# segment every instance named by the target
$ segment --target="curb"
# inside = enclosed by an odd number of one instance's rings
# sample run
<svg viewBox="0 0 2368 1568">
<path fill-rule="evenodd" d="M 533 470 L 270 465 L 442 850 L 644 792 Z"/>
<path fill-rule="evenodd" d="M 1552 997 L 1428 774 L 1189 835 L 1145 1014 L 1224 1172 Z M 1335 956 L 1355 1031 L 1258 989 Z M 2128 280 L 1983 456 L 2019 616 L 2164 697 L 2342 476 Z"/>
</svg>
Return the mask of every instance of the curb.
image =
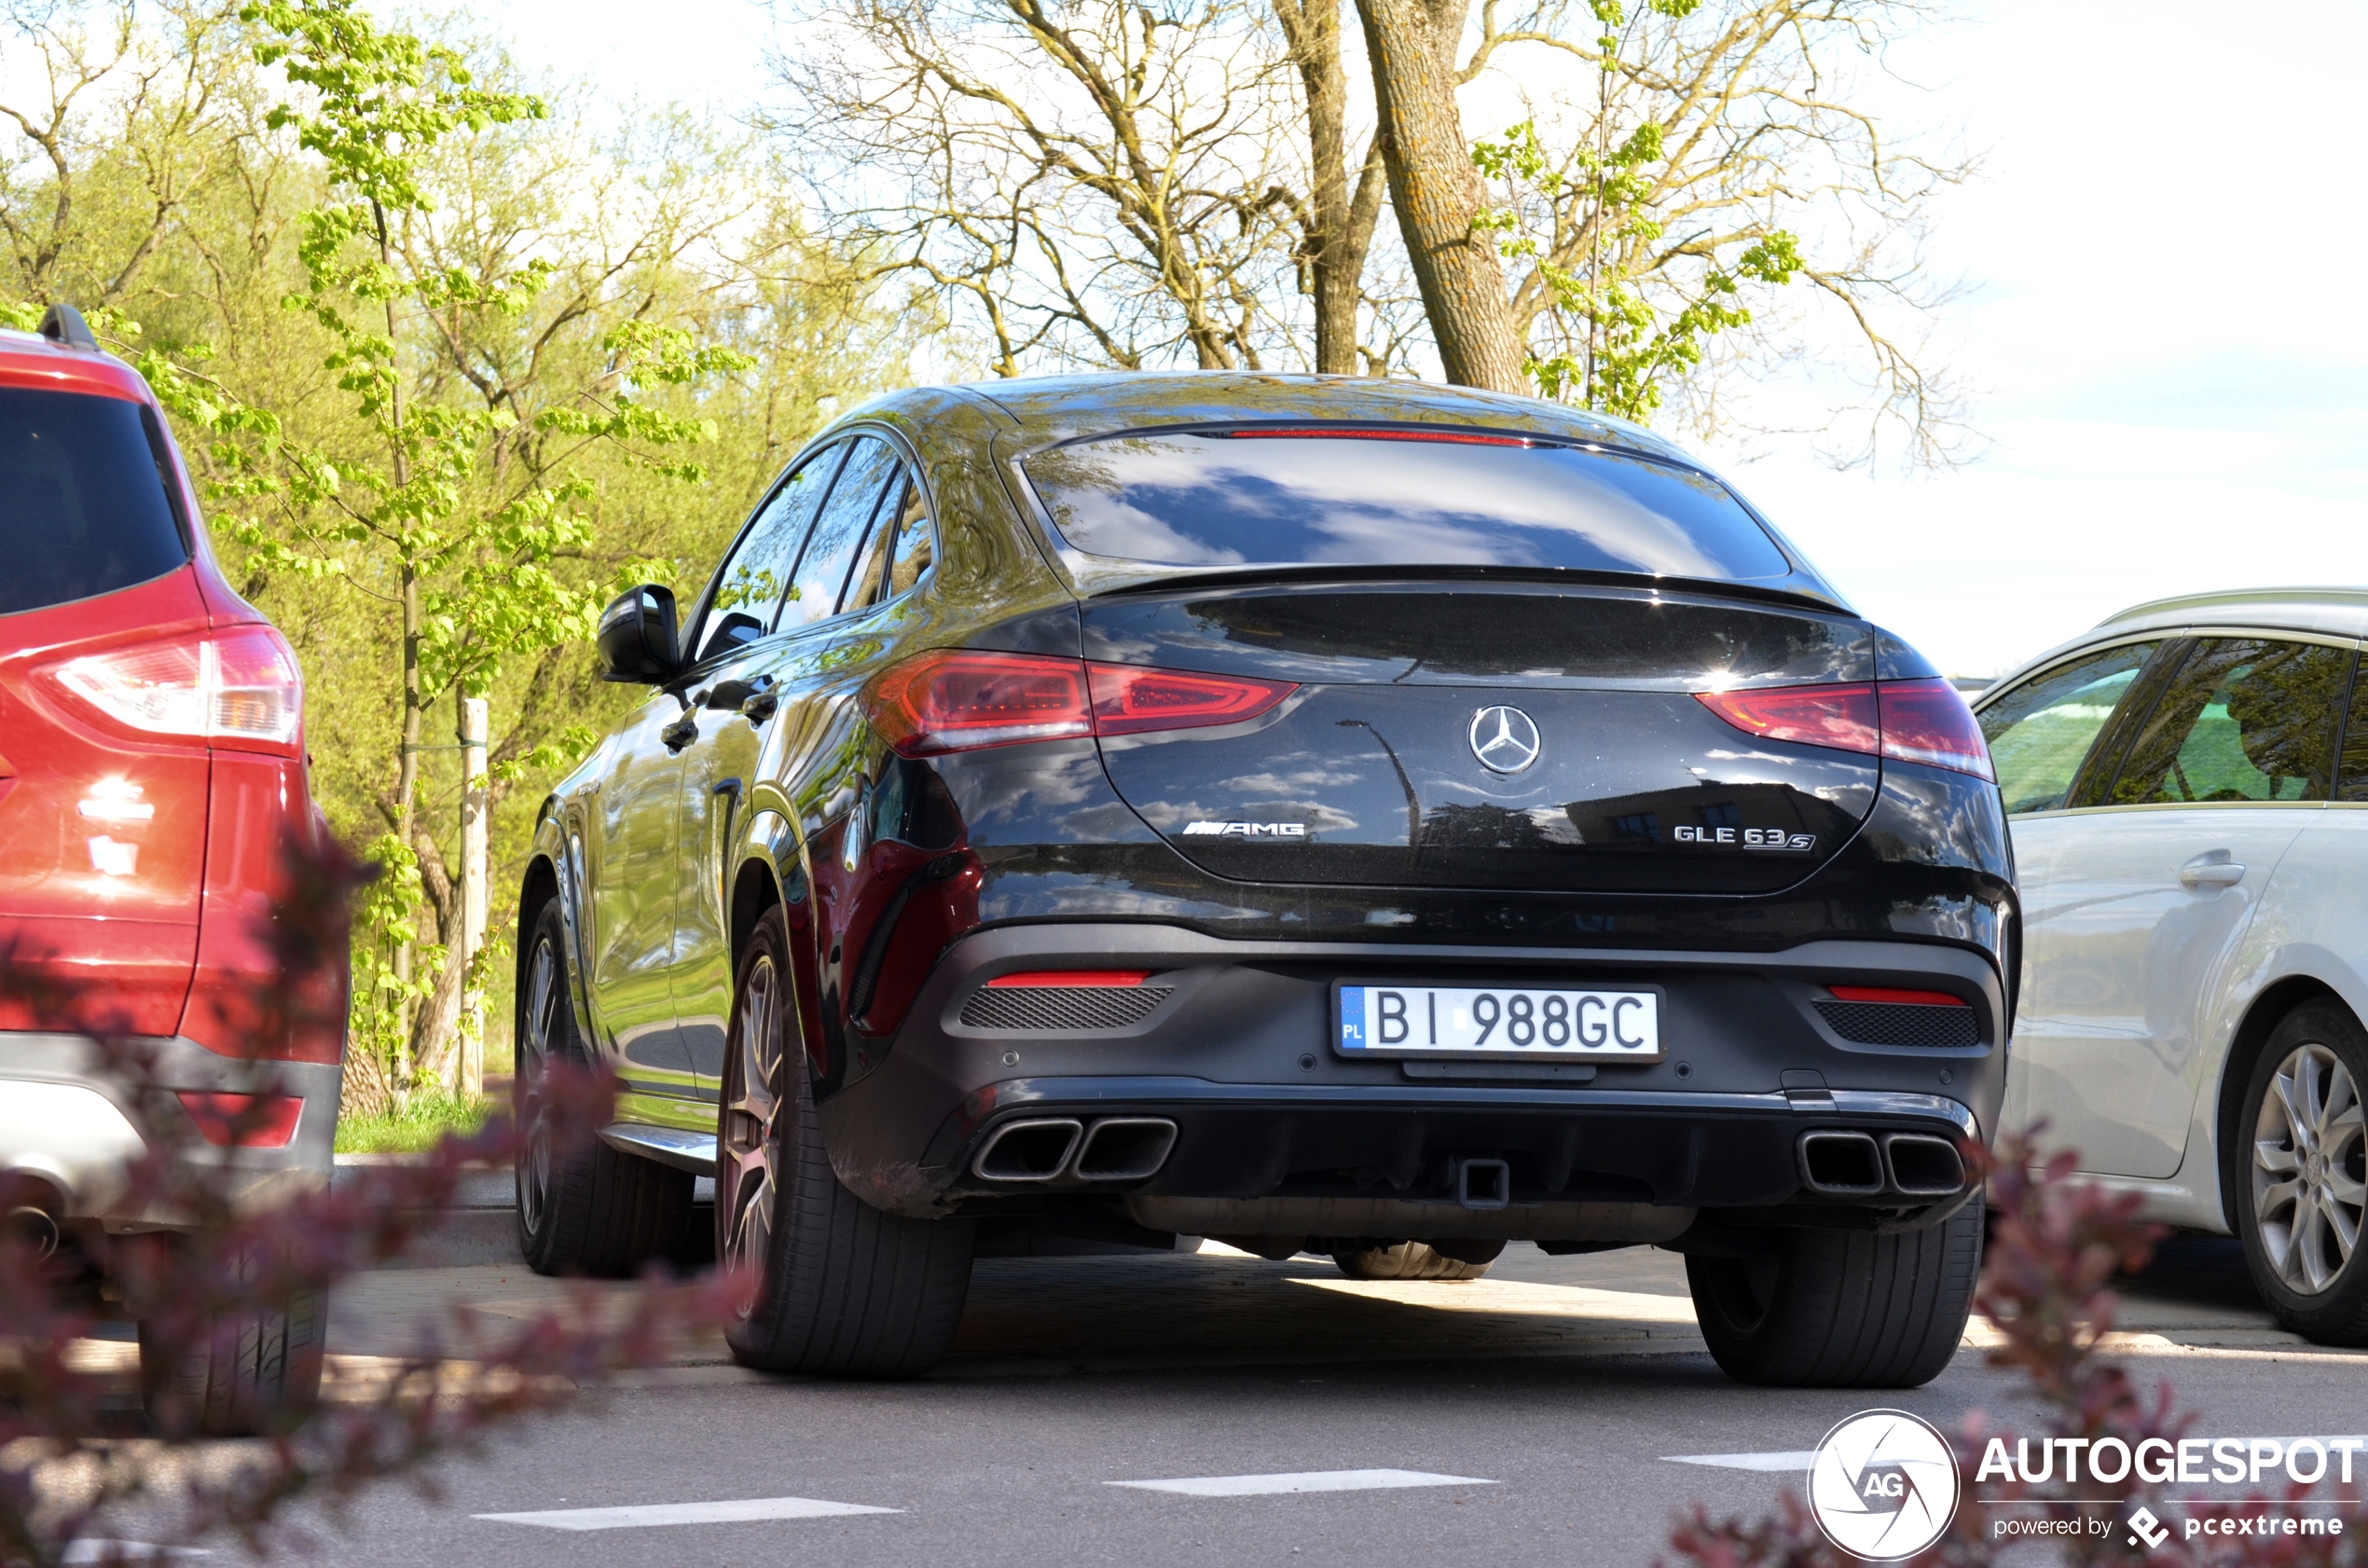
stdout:
<svg viewBox="0 0 2368 1568">
<path fill-rule="evenodd" d="M 390 1270 L 521 1264 L 513 1172 L 507 1165 L 465 1167 L 456 1190 L 454 1209 L 434 1225 L 423 1231 L 408 1254 L 382 1266 Z M 331 1190 L 352 1186 L 361 1172 L 373 1167 L 426 1163 L 427 1155 L 340 1153 L 335 1156 Z M 707 1177 L 699 1179 L 695 1201 L 711 1203 L 711 1187 Z"/>
<path fill-rule="evenodd" d="M 513 1174 L 507 1166 L 466 1168 L 456 1190 L 454 1208 L 438 1223 L 423 1231 L 408 1254 L 384 1266 L 390 1269 L 414 1269 L 519 1263 Z M 342 1153 L 336 1155 L 331 1190 L 351 1187 L 362 1172 L 376 1167 L 425 1163 L 425 1155 Z"/>
</svg>

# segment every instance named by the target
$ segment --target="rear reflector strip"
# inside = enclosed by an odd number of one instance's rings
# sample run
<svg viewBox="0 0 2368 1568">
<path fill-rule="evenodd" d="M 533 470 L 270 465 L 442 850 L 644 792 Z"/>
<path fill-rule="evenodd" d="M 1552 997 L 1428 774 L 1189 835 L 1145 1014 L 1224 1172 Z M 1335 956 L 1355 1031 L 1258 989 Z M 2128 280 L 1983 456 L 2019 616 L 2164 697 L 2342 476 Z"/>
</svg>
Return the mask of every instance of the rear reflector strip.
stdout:
<svg viewBox="0 0 2368 1568">
<path fill-rule="evenodd" d="M 969 997 L 958 1018 L 963 1025 L 976 1029 L 1039 1032 L 1107 1032 L 1131 1028 L 1154 1012 L 1172 994 L 1174 988 L 1163 985 L 1094 985 L 1079 986 L 983 987 Z"/>
<path fill-rule="evenodd" d="M 1841 985 L 1833 985 L 1828 988 L 1836 999 L 1848 1002 L 1876 1003 L 1969 1008 L 1970 1003 L 1952 994 L 1928 990 Z"/>
<path fill-rule="evenodd" d="M 301 1098 L 293 1096 L 179 1092 L 177 1095 L 207 1142 L 216 1147 L 284 1148 L 291 1142 L 304 1104 Z"/>
<path fill-rule="evenodd" d="M 1000 976 L 986 982 L 987 988 L 1114 987 L 1139 987 L 1149 977 L 1150 971 L 1119 971 L 1081 970 L 1077 971 L 1034 971 Z"/>
<path fill-rule="evenodd" d="M 1820 997 L 1814 1004 L 1817 1012 L 1838 1037 L 1852 1043 L 1913 1050 L 1977 1048 L 1981 1042 L 1976 1012 L 1968 1006 L 1905 1005 L 1895 1002 L 1871 1002 Z M 1915 997 L 1923 993 L 1897 993 Z"/>
</svg>

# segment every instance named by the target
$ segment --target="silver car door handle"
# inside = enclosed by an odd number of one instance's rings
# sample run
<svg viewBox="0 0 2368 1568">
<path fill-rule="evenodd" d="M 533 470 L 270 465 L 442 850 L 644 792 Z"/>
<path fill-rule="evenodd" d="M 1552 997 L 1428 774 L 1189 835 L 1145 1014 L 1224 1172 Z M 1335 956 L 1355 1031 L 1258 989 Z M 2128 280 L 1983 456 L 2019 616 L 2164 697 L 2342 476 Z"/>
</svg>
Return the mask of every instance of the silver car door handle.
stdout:
<svg viewBox="0 0 2368 1568">
<path fill-rule="evenodd" d="M 2245 865 L 2229 861 L 2199 861 L 2182 866 L 2178 876 L 2182 885 L 2192 890 L 2206 887 L 2226 887 L 2240 883 L 2246 873 Z"/>
</svg>

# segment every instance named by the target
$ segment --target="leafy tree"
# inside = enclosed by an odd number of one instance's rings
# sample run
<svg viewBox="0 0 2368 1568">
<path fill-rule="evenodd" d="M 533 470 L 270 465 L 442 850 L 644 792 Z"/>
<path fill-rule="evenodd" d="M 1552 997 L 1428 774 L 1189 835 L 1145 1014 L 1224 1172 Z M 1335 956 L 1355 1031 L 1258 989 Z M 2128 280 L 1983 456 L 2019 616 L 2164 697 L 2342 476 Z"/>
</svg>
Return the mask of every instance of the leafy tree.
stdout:
<svg viewBox="0 0 2368 1568">
<path fill-rule="evenodd" d="M 1920 360 L 1919 322 L 1948 298 L 1921 274 L 1915 250 L 1929 197 L 1966 170 L 1922 157 L 1852 103 L 1852 60 L 1877 57 L 1892 37 L 1929 20 L 1916 0 L 1588 0 L 1583 8 L 1549 0 L 1509 15 L 1483 0 L 1479 34 L 1459 78 L 1472 82 L 1511 50 L 1583 67 L 1587 88 L 1539 103 L 1500 135 L 1475 143 L 1471 156 L 1489 188 L 1469 217 L 1475 233 L 1493 235 L 1505 268 L 1508 329 L 1519 337 L 1524 378 L 1544 394 L 1645 421 L 1674 403 L 1699 430 L 1723 422 L 1716 391 L 1723 372 L 1797 373 L 1810 340 L 1842 344 L 1828 354 L 1854 390 L 1865 434 L 1847 458 L 1866 456 L 1886 426 L 1902 431 L 1917 461 L 1948 461 L 1956 409 L 1948 387 Z"/>
<path fill-rule="evenodd" d="M 321 364 L 348 397 L 363 440 L 304 446 L 255 412 L 176 394 L 174 413 L 220 437 L 214 457 L 237 476 L 217 487 L 218 497 L 277 503 L 282 529 L 252 515 L 235 526 L 254 566 L 336 579 L 399 618 L 400 730 L 391 825 L 370 852 L 388 875 L 384 891 L 367 901 L 355 1016 L 366 1052 L 390 1055 L 398 1086 L 446 1020 L 422 1038 L 413 1025 L 437 987 L 418 961 L 418 784 L 427 708 L 446 690 L 479 695 L 507 661 L 589 638 L 599 600 L 553 574 L 554 559 L 589 542 L 580 506 L 593 488 L 568 472 L 565 453 L 501 473 L 495 458 L 519 424 L 510 407 L 414 398 L 399 359 L 406 312 L 429 318 L 523 315 L 550 282 L 553 267 L 538 256 L 489 275 L 419 267 L 404 232 L 433 209 L 420 161 L 444 139 L 547 116 L 540 98 L 478 87 L 457 50 L 379 27 L 349 0 L 270 0 L 242 7 L 241 21 L 257 29 L 255 56 L 307 93 L 270 109 L 267 121 L 324 162 L 330 199 L 304 213 L 298 254 L 308 287 L 284 302 L 310 316 L 328 344 Z M 540 414 L 539 428 L 582 444 L 615 443 L 640 462 L 694 483 L 705 476 L 696 466 L 654 454 L 713 438 L 712 423 L 665 416 L 637 395 L 640 385 L 680 385 L 751 363 L 736 350 L 693 346 L 688 332 L 635 321 L 607 335 L 614 376 L 605 396 Z M 436 976 L 452 967 L 435 953 Z"/>
<path fill-rule="evenodd" d="M 1645 424 L 1662 405 L 1666 385 L 1700 368 L 1708 338 L 1754 319 L 1741 294 L 1746 282 L 1787 284 L 1803 265 L 1797 237 L 1783 229 L 1729 239 L 1725 249 L 1699 241 L 1691 248 L 1692 276 L 1669 278 L 1666 258 L 1652 254 L 1667 228 L 1649 213 L 1650 168 L 1663 158 L 1663 128 L 1647 119 L 1608 152 L 1578 149 L 1570 172 L 1553 165 L 1531 120 L 1524 120 L 1500 138 L 1476 143 L 1472 157 L 1484 174 L 1507 187 L 1516 200 L 1476 216 L 1478 227 L 1501 233 L 1500 253 L 1530 264 L 1548 305 L 1549 354 L 1533 340 L 1523 369 L 1543 394 Z M 1576 193 L 1597 212 L 1583 265 L 1567 265 L 1523 223 L 1521 195 L 1551 208 Z"/>
<path fill-rule="evenodd" d="M 830 411 L 901 377 L 915 322 L 877 308 L 847 255 L 803 227 L 792 170 L 679 112 L 639 113 L 623 124 L 577 89 L 530 94 L 498 49 L 384 34 L 351 6 L 230 7 L 157 0 L 110 9 L 67 4 L 0 18 L 4 47 L 40 41 L 60 71 L 48 102 L 0 106 L 57 132 L 65 175 L 33 140 L 0 141 L 0 210 L 31 233 L 65 179 L 73 213 L 40 270 L 0 243 L 0 299 L 85 302 L 103 341 L 140 364 L 163 396 L 209 503 L 209 526 L 233 581 L 291 637 L 306 672 L 314 795 L 350 843 L 375 843 L 386 873 L 364 895 L 351 1090 L 366 1104 L 416 1081 L 452 1081 L 461 993 L 481 983 L 498 1020 L 508 983 L 497 942 L 469 958 L 460 949 L 460 755 L 435 722 L 468 694 L 491 701 L 494 931 L 532 826 L 539 781 L 571 761 L 631 695 L 596 682 L 582 643 L 598 604 L 621 583 L 703 573 L 770 477 Z M 123 89 L 103 72 L 150 74 L 186 60 L 189 98 Z M 283 69 L 291 62 L 350 96 L 344 106 Z M 356 163 L 348 177 L 307 139 Z M 258 44 L 290 51 L 259 66 Z M 143 17 L 118 48 L 117 22 Z"/>
</svg>

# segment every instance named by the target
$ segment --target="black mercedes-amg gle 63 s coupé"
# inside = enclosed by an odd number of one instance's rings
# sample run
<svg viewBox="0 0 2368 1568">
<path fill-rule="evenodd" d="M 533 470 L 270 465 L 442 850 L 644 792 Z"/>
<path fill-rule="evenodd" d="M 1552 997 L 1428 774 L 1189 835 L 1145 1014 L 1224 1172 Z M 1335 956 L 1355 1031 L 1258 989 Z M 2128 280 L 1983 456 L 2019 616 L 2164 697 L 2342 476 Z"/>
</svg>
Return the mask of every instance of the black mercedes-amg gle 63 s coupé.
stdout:
<svg viewBox="0 0 2368 1568">
<path fill-rule="evenodd" d="M 974 1255 L 1209 1236 L 1273 1259 L 1315 1249 L 1362 1277 L 1473 1277 L 1516 1238 L 1562 1253 L 1653 1244 L 1683 1253 L 1707 1342 L 1730 1375 L 1769 1384 L 1904 1385 L 1930 1379 L 1961 1339 L 1983 1228 L 1969 1146 L 1989 1135 L 2002 1099 L 2018 920 L 2008 844 L 1982 737 L 1957 693 L 1918 653 L 1861 617 L 1728 486 L 1646 431 L 1542 402 L 1405 382 L 1205 372 L 1026 380 L 893 392 L 836 420 L 785 470 L 684 613 L 664 586 L 622 595 L 599 624 L 601 672 L 653 693 L 544 803 L 520 901 L 516 1084 L 530 1126 L 544 1063 L 607 1064 L 622 1081 L 613 1125 L 577 1144 L 543 1129 L 517 1172 L 523 1250 L 544 1272 L 618 1272 L 681 1245 L 699 1176 L 712 1176 L 717 1253 L 751 1283 L 729 1341 L 751 1367 L 879 1376 L 924 1370 L 952 1340 Z"/>
</svg>

